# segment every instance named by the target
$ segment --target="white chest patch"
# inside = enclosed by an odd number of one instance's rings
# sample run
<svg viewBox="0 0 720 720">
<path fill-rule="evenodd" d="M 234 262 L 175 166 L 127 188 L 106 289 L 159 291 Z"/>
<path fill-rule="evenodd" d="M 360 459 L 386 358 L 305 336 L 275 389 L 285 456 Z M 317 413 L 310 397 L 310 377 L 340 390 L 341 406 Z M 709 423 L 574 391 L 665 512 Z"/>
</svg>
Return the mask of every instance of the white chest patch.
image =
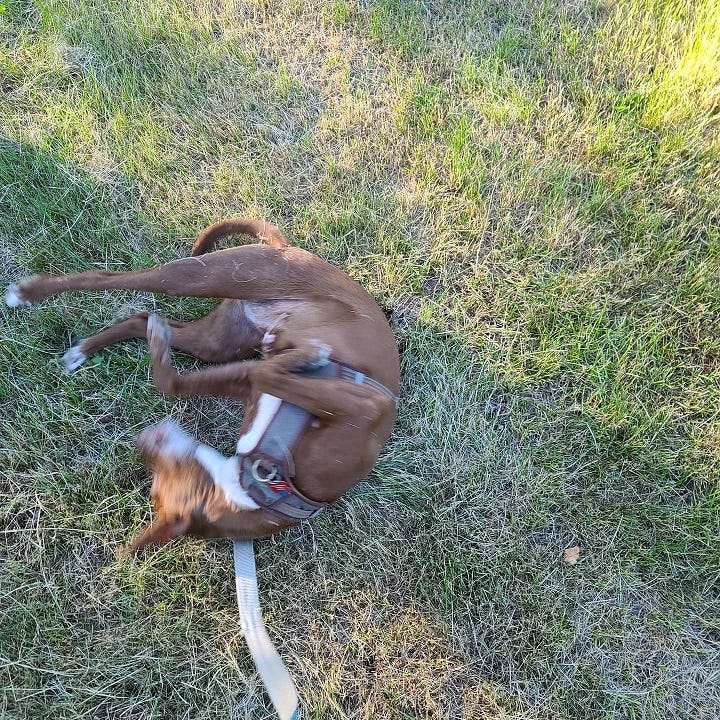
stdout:
<svg viewBox="0 0 720 720">
<path fill-rule="evenodd" d="M 205 445 L 199 445 L 195 450 L 195 457 L 211 476 L 216 486 L 221 488 L 227 501 L 240 509 L 258 509 L 259 507 L 242 487 L 239 481 L 239 460 L 237 456 L 227 458 L 212 447 Z"/>
<path fill-rule="evenodd" d="M 255 449 L 261 438 L 264 433 L 277 413 L 282 402 L 280 398 L 267 394 L 262 394 L 259 399 L 257 411 L 249 430 L 239 438 L 237 445 L 237 450 L 238 454 L 243 454 L 248 453 Z"/>
</svg>

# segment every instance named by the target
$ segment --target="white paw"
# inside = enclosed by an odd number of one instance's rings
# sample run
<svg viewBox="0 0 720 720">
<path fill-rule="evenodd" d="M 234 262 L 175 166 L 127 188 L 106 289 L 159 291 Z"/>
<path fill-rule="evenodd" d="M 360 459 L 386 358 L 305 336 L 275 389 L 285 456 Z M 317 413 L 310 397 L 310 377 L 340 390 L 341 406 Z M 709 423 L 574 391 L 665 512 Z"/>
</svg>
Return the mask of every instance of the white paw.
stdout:
<svg viewBox="0 0 720 720">
<path fill-rule="evenodd" d="M 163 340 L 168 344 L 170 343 L 171 335 L 171 331 L 167 321 L 162 317 L 156 314 L 153 314 L 148 317 L 147 324 L 147 335 L 148 339 L 153 338 L 158 338 Z"/>
<path fill-rule="evenodd" d="M 20 290 L 17 284 L 11 284 L 7 289 L 5 296 L 5 303 L 10 307 L 30 307 L 32 303 L 22 298 L 20 294 Z"/>
<path fill-rule="evenodd" d="M 167 321 L 159 315 L 153 314 L 148 317 L 147 326 L 147 340 L 152 358 L 166 364 L 169 363 L 170 353 L 171 330 Z"/>
<path fill-rule="evenodd" d="M 316 369 L 324 366 L 328 364 L 332 349 L 329 345 L 324 344 L 317 340 L 310 340 L 312 344 L 317 346 L 317 353 L 314 359 L 307 363 L 307 367 L 311 369 Z"/>
<path fill-rule="evenodd" d="M 136 438 L 137 444 L 142 448 L 165 457 L 172 457 L 180 459 L 191 456 L 197 446 L 197 441 L 172 420 L 167 420 L 157 425 L 152 426 L 142 431 Z"/>
<path fill-rule="evenodd" d="M 299 372 L 316 370 L 328 364 L 332 349 L 331 347 L 317 340 L 313 339 L 308 342 L 317 349 L 314 354 L 293 369 L 293 372 Z"/>
<path fill-rule="evenodd" d="M 72 347 L 65 352 L 62 358 L 62 363 L 66 372 L 71 372 L 84 363 L 87 357 L 80 348 L 82 343 L 79 343 Z"/>
</svg>

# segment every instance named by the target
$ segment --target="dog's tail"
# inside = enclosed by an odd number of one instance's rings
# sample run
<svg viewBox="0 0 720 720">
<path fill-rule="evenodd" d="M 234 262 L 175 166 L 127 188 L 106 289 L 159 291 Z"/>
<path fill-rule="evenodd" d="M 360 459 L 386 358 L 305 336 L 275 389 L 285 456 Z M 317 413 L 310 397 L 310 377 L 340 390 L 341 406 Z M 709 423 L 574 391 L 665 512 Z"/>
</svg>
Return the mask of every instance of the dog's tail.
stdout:
<svg viewBox="0 0 720 720">
<path fill-rule="evenodd" d="M 252 236 L 275 248 L 284 248 L 289 246 L 290 242 L 278 227 L 262 220 L 255 220 L 248 218 L 233 218 L 219 221 L 208 227 L 199 234 L 191 250 L 191 256 L 199 256 L 211 250 L 216 241 L 228 235 L 237 234 L 244 234 Z"/>
</svg>

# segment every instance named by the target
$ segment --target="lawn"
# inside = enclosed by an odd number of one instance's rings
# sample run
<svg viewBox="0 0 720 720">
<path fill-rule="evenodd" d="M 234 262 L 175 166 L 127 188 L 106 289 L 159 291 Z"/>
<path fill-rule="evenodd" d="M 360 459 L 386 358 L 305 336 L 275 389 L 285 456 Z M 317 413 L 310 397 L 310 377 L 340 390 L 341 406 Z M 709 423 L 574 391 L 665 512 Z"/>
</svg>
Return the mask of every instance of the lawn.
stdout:
<svg viewBox="0 0 720 720">
<path fill-rule="evenodd" d="M 253 215 L 278 223 L 296 243 L 342 267 L 369 290 L 389 315 L 402 352 L 403 386 L 397 427 L 372 475 L 317 520 L 256 545 L 265 621 L 296 681 L 308 718 L 503 720 L 720 718 L 720 9 L 715 0 L 466 0 L 235 0 L 69 0 L 26 2 L 3 0 L 0 20 L 0 284 L 32 272 L 138 268 L 185 256 L 198 230 L 224 216 Z M 151 386 L 146 345 L 138 340 L 110 349 L 69 376 L 60 372 L 59 357 L 76 340 L 136 311 L 156 309 L 180 320 L 199 316 L 212 302 L 109 292 L 59 296 L 28 312 L 0 308 L 0 717 L 37 719 L 268 718 L 274 717 L 237 628 L 230 541 L 180 541 L 128 561 L 115 552 L 150 518 L 149 478 L 131 442 L 135 432 L 169 414 L 229 454 L 241 408 L 225 400 L 166 400 Z M 579 546 L 578 563 L 564 562 L 563 551 Z"/>
</svg>

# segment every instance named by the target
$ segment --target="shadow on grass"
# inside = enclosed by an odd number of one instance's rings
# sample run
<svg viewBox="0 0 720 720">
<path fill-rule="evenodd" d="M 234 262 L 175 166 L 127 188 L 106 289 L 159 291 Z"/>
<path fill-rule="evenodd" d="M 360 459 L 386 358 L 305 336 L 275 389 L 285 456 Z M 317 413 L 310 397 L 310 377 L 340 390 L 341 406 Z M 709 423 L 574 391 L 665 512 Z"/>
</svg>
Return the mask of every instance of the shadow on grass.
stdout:
<svg viewBox="0 0 720 720">
<path fill-rule="evenodd" d="M 0 216 L 0 231 L 6 255 L 11 255 L 14 262 L 34 272 L 68 272 L 89 269 L 98 264 L 111 268 L 132 266 L 139 261 L 130 236 L 138 231 L 138 223 L 130 221 L 126 213 L 131 200 L 130 191 L 121 189 L 121 183 L 102 183 L 58 155 L 0 137 L 0 181 L 4 188 L 3 212 Z"/>
</svg>

